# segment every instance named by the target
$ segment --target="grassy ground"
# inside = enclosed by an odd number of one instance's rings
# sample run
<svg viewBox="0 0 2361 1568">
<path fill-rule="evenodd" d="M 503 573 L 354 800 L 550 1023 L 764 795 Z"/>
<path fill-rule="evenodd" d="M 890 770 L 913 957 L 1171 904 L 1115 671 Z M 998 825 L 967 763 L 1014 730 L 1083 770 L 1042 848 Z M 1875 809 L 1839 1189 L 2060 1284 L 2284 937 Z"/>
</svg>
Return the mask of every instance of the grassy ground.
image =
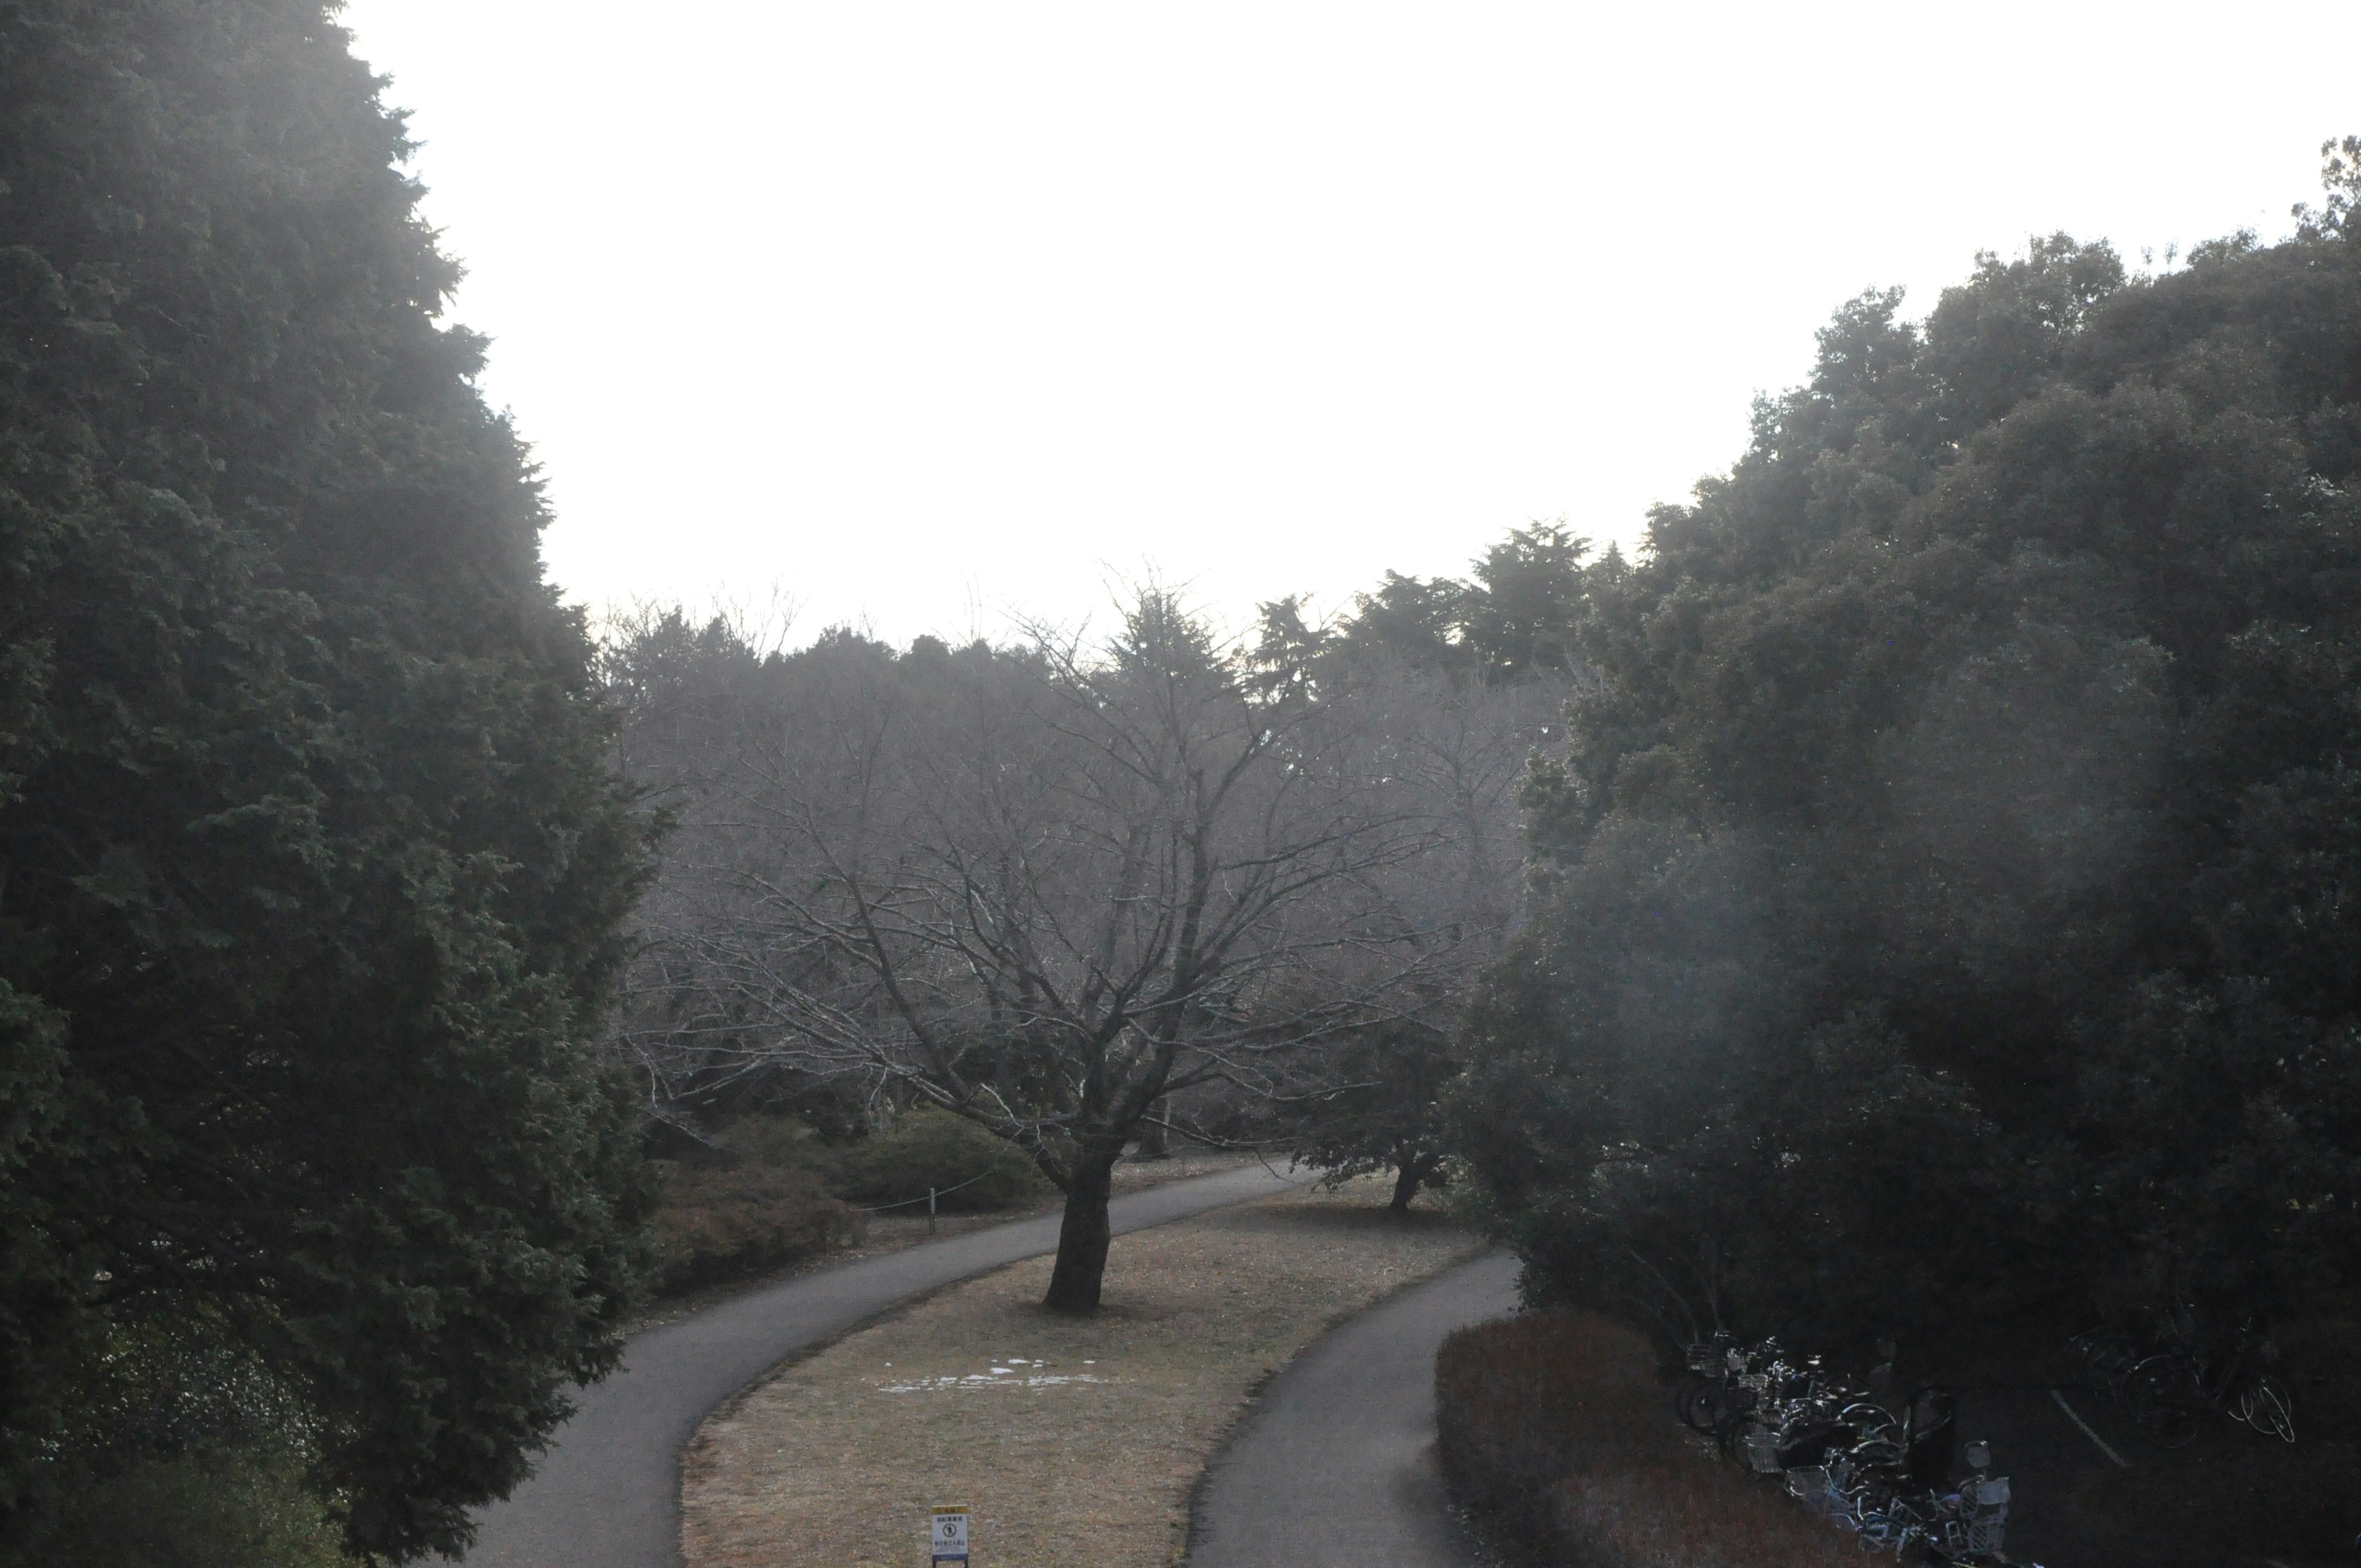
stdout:
<svg viewBox="0 0 2361 1568">
<path fill-rule="evenodd" d="M 805 1563 L 846 1568 L 911 1568 L 927 1561 L 926 1513 L 931 1504 L 972 1505 L 977 1560 L 1003 1568 L 1070 1568 L 1087 1563 L 1175 1563 L 1185 1545 L 1187 1497 L 1210 1453 L 1261 1381 L 1331 1324 L 1399 1288 L 1480 1252 L 1482 1241 L 1438 1214 L 1389 1222 L 1382 1182 L 1323 1194 L 1307 1190 L 1115 1239 L 1107 1277 L 1105 1310 L 1090 1321 L 1058 1318 L 1039 1309 L 1050 1262 L 1035 1259 L 953 1288 L 792 1366 L 711 1417 L 688 1453 L 685 1490 L 685 1548 L 690 1568 L 769 1568 Z"/>
</svg>

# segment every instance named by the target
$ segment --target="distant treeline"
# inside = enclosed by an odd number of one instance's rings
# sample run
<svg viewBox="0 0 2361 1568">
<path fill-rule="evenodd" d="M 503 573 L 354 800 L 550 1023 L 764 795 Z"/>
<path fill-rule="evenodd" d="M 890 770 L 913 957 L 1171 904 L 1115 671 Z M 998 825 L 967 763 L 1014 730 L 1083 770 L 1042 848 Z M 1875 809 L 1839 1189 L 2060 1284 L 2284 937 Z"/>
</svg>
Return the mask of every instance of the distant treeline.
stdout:
<svg viewBox="0 0 2361 1568">
<path fill-rule="evenodd" d="M 1051 1305 L 1087 1311 L 1099 1298 L 1111 1167 L 1135 1138 L 1294 1139 L 1337 1167 L 1400 1166 L 1403 1200 L 1439 1170 L 1430 1116 L 1369 1119 L 1368 1089 L 1436 1056 L 1512 920 L 1522 854 L 1516 798 L 1530 753 L 1548 740 L 1581 667 L 1571 639 L 1583 606 L 1582 543 L 1554 524 L 1511 532 L 1465 582 L 1393 577 L 1333 624 L 1312 620 L 1298 599 L 1268 605 L 1253 635 L 1224 640 L 1166 589 L 1139 590 L 1102 640 L 1042 628 L 1003 646 L 921 638 L 901 650 L 838 628 L 796 652 L 763 650 L 741 627 L 658 609 L 616 630 L 606 670 L 624 711 L 624 767 L 676 823 L 641 925 L 617 1052 L 657 1115 L 693 1140 L 747 1113 L 794 1111 L 840 1136 L 884 1126 L 912 1107 L 938 1106 L 1016 1144 L 1068 1198 Z M 1410 1075 L 1429 1102 L 1436 1072 Z"/>
<path fill-rule="evenodd" d="M 2289 1311 L 2361 1282 L 2361 143 L 2325 149 L 2329 202 L 2278 246 L 2244 235 L 2198 247 L 2180 270 L 2133 277 L 2108 246 L 2048 236 L 2011 261 L 1989 255 L 1918 323 L 1885 291 L 1849 302 L 1823 332 L 1809 383 L 1756 406 L 1752 441 L 1731 470 L 1652 514 L 1642 558 L 1590 569 L 1570 646 L 1598 677 L 1570 706 L 1567 740 L 1532 779 L 1534 909 L 1466 1025 L 1457 1145 L 1510 1217 L 1540 1297 L 1606 1303 L 1686 1335 L 1719 1314 L 1757 1331 L 1923 1332 L 1982 1312 L 2129 1310 L 2172 1296 L 2235 1313 Z"/>
</svg>

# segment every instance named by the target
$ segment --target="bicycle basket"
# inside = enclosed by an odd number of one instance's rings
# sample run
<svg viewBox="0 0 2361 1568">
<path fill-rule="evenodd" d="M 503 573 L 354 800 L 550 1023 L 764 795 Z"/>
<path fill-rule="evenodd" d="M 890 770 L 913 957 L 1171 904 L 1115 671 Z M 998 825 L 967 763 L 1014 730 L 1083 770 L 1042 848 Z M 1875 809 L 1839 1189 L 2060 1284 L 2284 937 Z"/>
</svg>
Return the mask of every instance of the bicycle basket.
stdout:
<svg viewBox="0 0 2361 1568">
<path fill-rule="evenodd" d="M 2010 1503 L 2011 1492 L 2009 1479 L 2005 1476 L 1974 1479 L 1963 1485 L 1961 1489 L 1963 1499 L 1981 1513 L 1990 1511 L 2004 1512 Z"/>
<path fill-rule="evenodd" d="M 1812 1510 L 1825 1510 L 1832 1506 L 1829 1495 L 1829 1475 L 1826 1466 L 1816 1465 L 1790 1468 L 1785 1472 L 1784 1487 L 1788 1495 Z"/>
</svg>

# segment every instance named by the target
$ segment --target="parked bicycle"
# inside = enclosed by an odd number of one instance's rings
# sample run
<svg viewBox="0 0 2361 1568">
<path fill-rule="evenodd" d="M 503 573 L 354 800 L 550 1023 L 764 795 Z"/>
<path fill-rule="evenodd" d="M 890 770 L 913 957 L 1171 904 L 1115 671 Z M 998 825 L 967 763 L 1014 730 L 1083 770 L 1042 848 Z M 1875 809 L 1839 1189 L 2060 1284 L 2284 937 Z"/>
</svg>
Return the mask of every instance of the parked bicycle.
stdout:
<svg viewBox="0 0 2361 1568">
<path fill-rule="evenodd" d="M 2010 1492 L 2007 1479 L 1989 1475 L 1990 1452 L 1980 1442 L 1966 1446 L 1972 1475 L 1955 1488 L 1949 1484 L 1955 1456 L 1956 1400 L 1941 1387 L 1921 1387 L 1896 1409 L 1888 1409 L 1865 1388 L 1825 1368 L 1819 1357 L 1792 1360 L 1775 1340 L 1741 1348 L 1727 1334 L 1688 1348 L 1686 1369 L 1674 1400 L 1682 1420 L 1756 1475 L 1781 1480 L 1789 1494 L 1855 1537 L 1863 1549 L 1891 1551 L 1900 1559 L 2001 1564 Z"/>
<path fill-rule="evenodd" d="M 2068 1343 L 2082 1363 L 2088 1387 L 2094 1393 L 2119 1399 L 2131 1373 L 2142 1359 L 2143 1352 L 2129 1335 L 2111 1328 L 2097 1328 L 2073 1337 Z"/>
<path fill-rule="evenodd" d="M 2264 1433 L 2291 1443 L 2296 1440 L 2291 1395 L 2280 1379 L 2263 1368 L 2264 1343 L 2249 1328 L 2237 1334 L 2229 1354 L 2217 1360 L 2193 1350 L 2174 1350 L 2147 1357 L 2133 1369 L 2125 1383 L 2125 1398 L 2136 1421 L 2151 1440 L 2167 1448 L 2184 1447 L 2197 1437 L 2203 1414 L 2221 1412 Z"/>
<path fill-rule="evenodd" d="M 2081 1359 L 2092 1389 L 2125 1403 L 2145 1435 L 2160 1446 L 2179 1449 L 2196 1440 L 2205 1415 L 2217 1412 L 2291 1444 L 2296 1439 L 2292 1394 L 2269 1367 L 2271 1349 L 2257 1322 L 2249 1319 L 2235 1334 L 2227 1354 L 2215 1354 L 2197 1310 L 2182 1303 L 2160 1315 L 2160 1330 L 2145 1345 L 2120 1331 L 2098 1328 L 2075 1337 L 2069 1344 Z"/>
</svg>

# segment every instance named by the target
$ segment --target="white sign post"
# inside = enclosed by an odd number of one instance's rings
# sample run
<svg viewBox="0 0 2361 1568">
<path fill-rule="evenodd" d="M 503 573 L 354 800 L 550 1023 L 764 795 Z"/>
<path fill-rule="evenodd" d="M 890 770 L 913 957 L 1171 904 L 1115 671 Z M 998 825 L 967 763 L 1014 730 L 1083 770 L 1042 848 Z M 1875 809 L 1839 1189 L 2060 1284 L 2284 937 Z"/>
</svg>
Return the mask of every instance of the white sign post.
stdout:
<svg viewBox="0 0 2361 1568">
<path fill-rule="evenodd" d="M 932 1541 L 930 1564 L 955 1563 L 964 1565 L 970 1562 L 969 1530 L 969 1511 L 966 1504 L 935 1508 L 932 1511 Z"/>
</svg>

